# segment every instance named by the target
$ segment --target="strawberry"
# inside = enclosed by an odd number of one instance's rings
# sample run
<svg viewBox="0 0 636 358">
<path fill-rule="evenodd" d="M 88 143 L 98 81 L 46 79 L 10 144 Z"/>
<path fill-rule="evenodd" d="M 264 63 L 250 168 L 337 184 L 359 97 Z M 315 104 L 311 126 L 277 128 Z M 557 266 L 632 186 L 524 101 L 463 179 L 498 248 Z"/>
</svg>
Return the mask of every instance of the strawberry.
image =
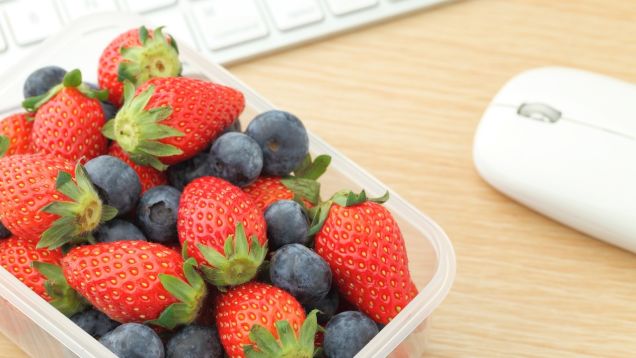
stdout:
<svg viewBox="0 0 636 358">
<path fill-rule="evenodd" d="M 194 180 L 184 188 L 180 199 L 177 223 L 179 239 L 185 251 L 202 265 L 200 268 L 209 282 L 217 286 L 235 286 L 251 280 L 256 274 L 267 253 L 265 220 L 262 213 L 241 189 L 224 180 L 213 177 L 203 177 Z"/>
<path fill-rule="evenodd" d="M 313 162 L 309 154 L 297 169 L 294 170 L 294 175 L 285 177 L 260 177 L 253 183 L 243 188 L 243 191 L 250 195 L 258 207 L 263 211 L 271 204 L 280 200 L 291 200 L 296 197 L 300 198 L 306 207 L 311 207 L 317 204 L 320 200 L 319 196 L 320 188 L 319 183 L 316 181 L 326 170 L 331 161 L 331 157 L 326 155 L 320 155 Z"/>
<path fill-rule="evenodd" d="M 206 284 L 195 271 L 196 262 L 192 259 L 184 261 L 179 253 L 162 245 L 143 241 L 119 241 L 110 243 L 104 243 L 75 247 L 62 259 L 62 271 L 70 286 L 83 296 L 97 309 L 103 312 L 112 319 L 122 323 L 137 322 L 145 322 L 169 329 L 192 322 L 196 318 L 201 304 L 206 294 Z"/>
<path fill-rule="evenodd" d="M 24 108 L 30 112 L 35 112 L 35 116 L 31 138 L 32 149 L 39 153 L 51 154 L 68 159 L 74 162 L 82 158 L 89 160 L 105 153 L 107 148 L 107 139 L 101 135 L 101 129 L 105 122 L 104 114 L 99 99 L 105 99 L 106 91 L 97 92 L 82 82 L 80 70 L 73 70 L 65 75 L 63 82 L 42 95 L 26 99 L 23 103 Z"/>
<path fill-rule="evenodd" d="M 137 164 L 131 160 L 129 156 L 125 153 L 117 143 L 112 143 L 107 154 L 116 157 L 120 159 L 130 166 L 138 174 L 142 188 L 142 193 L 152 188 L 160 185 L 164 185 L 168 183 L 167 178 L 165 173 L 151 167 Z"/>
<path fill-rule="evenodd" d="M 4 135 L 10 139 L 10 145 L 6 153 L 7 155 L 22 154 L 27 154 L 31 152 L 30 148 L 31 134 L 33 126 L 33 122 L 27 119 L 27 115 L 24 113 L 18 113 L 9 116 L 0 121 L 0 135 Z"/>
<path fill-rule="evenodd" d="M 329 264 L 338 287 L 344 298 L 354 304 L 362 311 L 377 322 L 385 325 L 398 314 L 418 293 L 409 273 L 408 260 L 403 237 L 397 224 L 390 212 L 379 203 L 388 200 L 388 194 L 383 198 L 368 200 L 364 191 L 358 195 L 351 192 L 335 194 L 332 199 L 313 210 L 314 223 L 308 234 L 315 234 L 315 251 Z"/>
<path fill-rule="evenodd" d="M 216 323 L 222 345 L 230 357 L 283 357 L 312 358 L 314 351 L 314 339 L 317 328 L 316 311 L 312 311 L 306 318 L 303 308 L 294 297 L 282 289 L 264 283 L 253 282 L 235 287 L 220 295 L 217 304 Z"/>
<path fill-rule="evenodd" d="M 36 249 L 37 240 L 24 239 L 14 236 L 0 241 L 0 265 L 26 285 L 32 290 L 47 301 L 51 301 L 52 297 L 47 292 L 45 286 L 46 278 L 31 266 L 33 261 L 39 261 L 54 264 L 59 264 L 62 258 L 62 252 L 58 249 L 54 250 L 42 249 Z"/>
<path fill-rule="evenodd" d="M 14 236 L 0 242 L 0 265 L 26 285 L 41 297 L 50 303 L 64 314 L 70 316 L 83 310 L 87 307 L 83 298 L 71 290 L 65 289 L 60 285 L 54 285 L 40 270 L 45 266 L 55 266 L 60 264 L 62 257 L 62 251 L 59 249 L 52 250 L 44 249 L 37 249 L 37 240 L 32 240 L 20 238 Z M 61 280 L 65 282 L 62 276 Z M 46 272 L 46 268 L 42 271 Z"/>
<path fill-rule="evenodd" d="M 83 167 L 78 164 L 73 172 L 73 165 L 68 160 L 41 154 L 16 155 L 0 158 L 0 221 L 15 235 L 28 240 L 39 240 L 38 247 L 58 248 L 68 242 L 91 241 L 90 233 L 101 223 L 114 217 L 118 211 L 102 203 L 97 192 L 90 182 Z"/>
<path fill-rule="evenodd" d="M 153 78 L 139 87 L 136 92 L 130 82 L 124 83 L 124 105 L 113 120 L 108 121 L 102 132 L 107 137 L 118 142 L 122 149 L 130 155 L 131 159 L 139 164 L 150 165 L 160 170 L 164 170 L 171 165 L 192 157 L 205 148 L 217 136 L 238 117 L 244 107 L 244 96 L 234 89 L 210 82 L 183 77 Z"/>
<path fill-rule="evenodd" d="M 173 39 L 167 39 L 162 32 L 162 27 L 149 31 L 143 26 L 138 29 L 133 29 L 119 35 L 105 48 L 99 59 L 98 74 L 98 81 L 100 88 L 109 89 L 109 101 L 120 107 L 122 103 L 123 87 L 122 81 L 129 80 L 137 87 L 152 77 L 173 77 L 179 75 L 182 67 L 179 59 L 176 43 Z"/>
</svg>

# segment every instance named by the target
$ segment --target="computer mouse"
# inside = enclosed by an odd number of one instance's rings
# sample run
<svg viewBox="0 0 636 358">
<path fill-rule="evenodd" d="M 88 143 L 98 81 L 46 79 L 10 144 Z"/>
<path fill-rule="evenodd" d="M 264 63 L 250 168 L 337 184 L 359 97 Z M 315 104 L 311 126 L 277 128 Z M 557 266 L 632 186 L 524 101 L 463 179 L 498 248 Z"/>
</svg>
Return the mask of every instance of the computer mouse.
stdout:
<svg viewBox="0 0 636 358">
<path fill-rule="evenodd" d="M 485 111 L 476 132 L 473 151 L 474 162 L 479 173 L 490 184 L 508 196 L 547 216 L 592 236 L 636 253 L 636 85 L 613 78 L 572 68 L 548 67 L 526 71 L 513 78 L 498 92 Z"/>
</svg>

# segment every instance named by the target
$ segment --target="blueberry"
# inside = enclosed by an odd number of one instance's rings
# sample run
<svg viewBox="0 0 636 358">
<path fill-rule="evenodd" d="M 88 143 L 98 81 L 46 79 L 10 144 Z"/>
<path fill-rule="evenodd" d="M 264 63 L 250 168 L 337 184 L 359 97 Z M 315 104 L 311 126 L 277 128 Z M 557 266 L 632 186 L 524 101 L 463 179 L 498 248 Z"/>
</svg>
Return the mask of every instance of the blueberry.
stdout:
<svg viewBox="0 0 636 358">
<path fill-rule="evenodd" d="M 303 306 L 308 313 L 315 309 L 320 311 L 317 316 L 319 324 L 323 325 L 327 323 L 333 316 L 336 312 L 338 308 L 339 304 L 339 295 L 337 289 L 334 284 L 331 289 L 327 295 L 323 298 L 305 303 Z"/>
<path fill-rule="evenodd" d="M 134 241 L 147 241 L 147 239 L 138 227 L 127 221 L 119 219 L 114 219 L 103 224 L 93 233 L 97 242 Z"/>
<path fill-rule="evenodd" d="M 41 95 L 49 91 L 53 87 L 61 83 L 67 71 L 57 66 L 45 66 L 31 73 L 26 80 L 23 87 L 23 94 L 25 98 Z"/>
<path fill-rule="evenodd" d="M 169 167 L 167 171 L 168 182 L 174 187 L 179 190 L 182 190 L 190 182 L 200 177 L 213 175 L 211 169 L 207 162 L 208 156 L 208 152 L 202 152 L 190 159 Z"/>
<path fill-rule="evenodd" d="M 224 131 L 220 134 L 222 135 L 226 133 L 233 132 L 241 132 L 242 126 L 239 118 L 236 118 L 232 124 L 224 129 Z"/>
<path fill-rule="evenodd" d="M 6 238 L 10 236 L 11 236 L 11 232 L 0 222 L 0 239 Z"/>
<path fill-rule="evenodd" d="M 92 336 L 98 338 L 115 329 L 115 328 L 121 324 L 112 320 L 102 312 L 94 309 L 89 309 L 89 310 L 73 315 L 70 319 L 77 325 Z"/>
<path fill-rule="evenodd" d="M 326 355 L 330 358 L 352 358 L 379 332 L 375 322 L 362 313 L 357 311 L 347 311 L 338 314 L 330 320 L 325 329 L 323 348 Z"/>
<path fill-rule="evenodd" d="M 165 358 L 164 346 L 160 338 L 154 330 L 146 325 L 135 323 L 129 323 L 121 325 L 103 336 L 98 341 L 120 358 Z"/>
<path fill-rule="evenodd" d="M 100 103 L 106 120 L 109 120 L 115 117 L 118 111 L 118 108 L 113 104 L 107 101 L 101 101 Z"/>
<path fill-rule="evenodd" d="M 152 188 L 145 192 L 139 202 L 137 210 L 137 220 L 142 230 L 150 241 L 165 243 L 177 242 L 178 238 L 177 229 L 177 216 L 181 192 L 173 187 L 165 185 Z"/>
<path fill-rule="evenodd" d="M 223 358 L 224 352 L 219 340 L 216 330 L 210 327 L 195 325 L 190 325 L 185 327 L 172 336 L 166 345 L 166 358 Z"/>
<path fill-rule="evenodd" d="M 309 226 L 305 212 L 301 205 L 291 200 L 280 200 L 269 205 L 265 211 L 264 216 L 266 221 L 268 242 L 271 250 L 276 250 L 283 246 L 288 244 L 297 243 L 305 245 L 309 244 L 310 239 L 307 234 Z"/>
<path fill-rule="evenodd" d="M 270 265 L 270 277 L 274 285 L 283 289 L 289 292 L 302 304 L 318 300 L 326 296 L 331 288 L 332 280 L 332 273 L 328 264 L 316 253 L 303 245 L 297 244 L 291 244 L 282 247 L 274 253 Z"/>
<path fill-rule="evenodd" d="M 308 153 L 308 136 L 305 128 L 301 121 L 295 116 L 287 112 L 274 110 L 257 115 L 246 129 L 246 134 L 256 140 L 263 152 L 263 173 L 267 175 L 276 176 L 280 176 L 287 175 L 299 165 Z"/>
<path fill-rule="evenodd" d="M 237 186 L 243 187 L 255 181 L 258 177 L 263 166 L 263 154 L 258 144 L 250 137 L 244 134 L 235 132 L 231 132 L 223 135 L 215 140 L 210 150 L 208 161 L 214 176 L 219 177 L 228 181 Z"/>
<path fill-rule="evenodd" d="M 141 193 L 141 185 L 140 180 L 136 172 L 127 164 L 114 156 L 103 155 L 90 160 L 86 163 L 85 168 L 92 182 L 96 188 L 105 204 L 109 205 L 117 209 L 120 216 L 125 214 L 134 208 Z"/>
</svg>

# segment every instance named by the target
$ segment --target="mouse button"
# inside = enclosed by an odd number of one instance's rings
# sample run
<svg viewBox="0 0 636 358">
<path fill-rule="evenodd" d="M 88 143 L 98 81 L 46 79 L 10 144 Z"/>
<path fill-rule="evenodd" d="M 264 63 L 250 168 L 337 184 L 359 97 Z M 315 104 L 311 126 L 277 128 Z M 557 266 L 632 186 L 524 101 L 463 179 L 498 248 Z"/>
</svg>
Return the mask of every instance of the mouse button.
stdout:
<svg viewBox="0 0 636 358">
<path fill-rule="evenodd" d="M 520 116 L 532 119 L 550 123 L 554 123 L 561 119 L 562 115 L 560 111 L 553 107 L 544 103 L 532 102 L 530 103 L 523 103 L 518 107 L 517 112 Z"/>
</svg>

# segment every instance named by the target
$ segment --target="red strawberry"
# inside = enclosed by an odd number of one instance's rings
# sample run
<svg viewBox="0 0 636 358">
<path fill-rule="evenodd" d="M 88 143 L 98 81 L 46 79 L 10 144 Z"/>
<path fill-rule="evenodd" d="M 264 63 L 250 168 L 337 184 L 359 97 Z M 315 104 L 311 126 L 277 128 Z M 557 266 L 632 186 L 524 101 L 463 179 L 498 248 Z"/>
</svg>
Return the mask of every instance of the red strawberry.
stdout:
<svg viewBox="0 0 636 358">
<path fill-rule="evenodd" d="M 27 154 L 31 152 L 30 148 L 31 134 L 33 126 L 33 122 L 28 120 L 25 113 L 19 113 L 8 116 L 0 121 L 0 135 L 4 135 L 10 139 L 10 145 L 5 155 L 23 154 Z"/>
<path fill-rule="evenodd" d="M 73 70 L 65 75 L 63 83 L 56 86 L 47 93 L 40 96 L 30 98 L 24 101 L 23 105 L 27 111 L 35 112 L 35 118 L 32 131 L 31 144 L 33 151 L 40 153 L 51 154 L 68 159 L 74 162 L 82 158 L 88 160 L 105 153 L 107 148 L 107 139 L 100 133 L 105 121 L 104 113 L 98 98 L 105 99 L 106 92 L 96 92 L 83 83 L 80 70 Z"/>
<path fill-rule="evenodd" d="M 114 120 L 108 122 L 103 131 L 105 136 L 118 142 L 122 149 L 130 155 L 131 159 L 140 164 L 150 165 L 160 170 L 165 170 L 166 166 L 174 164 L 192 157 L 202 150 L 231 123 L 244 109 L 244 97 L 239 91 L 210 82 L 184 77 L 173 78 L 153 78 L 138 88 L 135 95 L 133 85 L 127 82 L 124 89 L 125 103 Z"/>
<path fill-rule="evenodd" d="M 140 165 L 132 161 L 129 156 L 125 153 L 117 143 L 112 143 L 107 154 L 116 157 L 120 159 L 133 168 L 138 175 L 139 176 L 142 188 L 142 193 L 154 187 L 167 184 L 166 174 L 154 168 L 148 166 Z"/>
<path fill-rule="evenodd" d="M 120 241 L 75 247 L 62 260 L 63 273 L 69 285 L 87 299 L 94 307 L 103 312 L 112 319 L 123 323 L 134 322 L 148 322 L 171 330 L 178 325 L 190 323 L 195 319 L 206 293 L 205 283 L 196 272 L 194 259 L 184 262 L 180 254 L 159 244 L 142 241 Z"/>
<path fill-rule="evenodd" d="M 181 244 L 187 247 L 187 253 L 203 265 L 201 269 L 208 280 L 216 286 L 237 285 L 251 280 L 255 275 L 267 252 L 266 245 L 266 231 L 263 213 L 254 204 L 250 198 L 237 187 L 224 180 L 213 177 L 203 177 L 194 180 L 184 188 L 180 201 L 177 223 L 177 227 Z"/>
<path fill-rule="evenodd" d="M 76 242 L 90 240 L 90 233 L 101 223 L 116 216 L 116 210 L 103 204 L 89 180 L 83 167 L 77 165 L 73 174 L 73 165 L 68 160 L 40 154 L 32 155 L 16 155 L 0 158 L 0 220 L 10 231 L 21 238 L 39 241 L 38 247 L 57 248 L 70 241 Z"/>
<path fill-rule="evenodd" d="M 339 289 L 343 296 L 371 318 L 380 323 L 386 324 L 400 312 L 418 293 L 409 273 L 407 255 L 404 241 L 398 225 L 388 210 L 376 202 L 368 201 L 364 192 L 359 195 L 338 193 L 319 209 L 314 211 L 314 217 L 324 221 L 312 227 L 310 233 L 317 232 L 315 239 L 315 250 L 330 266 Z M 382 198 L 375 201 L 387 200 Z"/>
<path fill-rule="evenodd" d="M 294 196 L 293 192 L 281 182 L 282 177 L 259 177 L 255 182 L 243 188 L 243 191 L 250 195 L 258 207 L 263 211 L 271 204 L 280 200 L 291 200 Z"/>
<path fill-rule="evenodd" d="M 14 236 L 0 241 L 0 265 L 30 288 L 32 290 L 47 301 L 51 301 L 52 297 L 47 292 L 45 286 L 46 278 L 31 266 L 33 261 L 37 261 L 59 265 L 62 258 L 62 252 L 58 249 L 54 250 L 42 249 L 36 249 L 37 240 L 24 239 Z"/>
<path fill-rule="evenodd" d="M 303 308 L 294 297 L 282 289 L 264 283 L 253 282 L 235 287 L 220 295 L 217 304 L 216 322 L 221 342 L 225 350 L 230 357 L 286 357 L 309 358 L 313 357 L 314 349 L 314 339 L 317 328 L 316 311 L 311 312 L 306 318 Z M 279 337 L 283 343 L 278 342 Z"/>
<path fill-rule="evenodd" d="M 280 200 L 292 200 L 296 196 L 302 198 L 305 206 L 310 207 L 316 205 L 319 201 L 319 193 L 320 189 L 319 185 L 316 181 L 326 170 L 331 161 L 330 157 L 326 155 L 320 155 L 313 161 L 309 155 L 294 172 L 294 176 L 284 177 L 260 177 L 253 183 L 243 188 L 243 191 L 249 194 L 260 209 L 264 211 L 270 204 Z"/>
<path fill-rule="evenodd" d="M 138 86 L 153 77 L 173 77 L 179 75 L 182 67 L 178 57 L 176 42 L 172 39 L 166 39 L 162 32 L 162 28 L 158 28 L 154 31 L 149 32 L 144 26 L 138 29 L 133 29 L 119 35 L 105 48 L 99 60 L 98 75 L 99 88 L 109 89 L 109 101 L 119 106 L 122 104 L 123 86 L 122 81 L 126 79 Z"/>
</svg>

